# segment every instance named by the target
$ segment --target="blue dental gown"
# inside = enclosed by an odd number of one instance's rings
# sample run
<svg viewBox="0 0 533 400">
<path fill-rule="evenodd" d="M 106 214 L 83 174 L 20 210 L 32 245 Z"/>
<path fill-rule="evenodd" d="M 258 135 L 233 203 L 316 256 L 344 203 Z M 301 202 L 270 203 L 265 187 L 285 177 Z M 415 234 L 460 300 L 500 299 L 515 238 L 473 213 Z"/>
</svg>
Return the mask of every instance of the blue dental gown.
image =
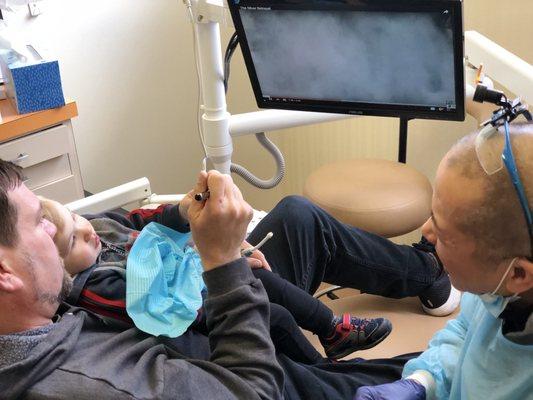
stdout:
<svg viewBox="0 0 533 400">
<path fill-rule="evenodd" d="M 502 335 L 502 321 L 491 314 L 477 295 L 465 293 L 461 302 L 461 312 L 457 318 L 448 322 L 445 328 L 438 332 L 429 343 L 429 348 L 417 358 L 409 361 L 402 372 L 404 378 L 418 370 L 425 370 L 431 373 L 436 383 L 436 399 L 491 400 L 502 399 L 533 400 L 533 345 L 522 345 L 511 341 Z"/>
</svg>

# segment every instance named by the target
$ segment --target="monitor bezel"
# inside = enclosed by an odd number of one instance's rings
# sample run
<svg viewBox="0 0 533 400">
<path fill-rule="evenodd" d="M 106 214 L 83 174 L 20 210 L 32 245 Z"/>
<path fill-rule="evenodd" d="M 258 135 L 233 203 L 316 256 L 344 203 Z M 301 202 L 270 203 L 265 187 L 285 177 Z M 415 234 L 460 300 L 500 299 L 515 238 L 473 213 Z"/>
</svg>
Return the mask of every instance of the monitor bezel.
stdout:
<svg viewBox="0 0 533 400">
<path fill-rule="evenodd" d="M 395 117 L 410 119 L 414 118 L 444 120 L 461 121 L 465 120 L 465 112 L 464 95 L 465 91 L 464 74 L 464 46 L 463 9 L 462 0 L 310 0 L 228 0 L 228 4 L 239 40 L 244 60 L 258 107 L 262 108 L 320 112 Z M 442 9 L 452 10 L 454 23 L 453 40 L 455 85 L 456 109 L 448 110 L 443 107 L 439 109 L 432 110 L 427 106 L 331 101 L 307 100 L 298 100 L 284 101 L 280 99 L 268 99 L 263 96 L 242 22 L 238 10 L 241 6 L 269 7 L 273 6 L 289 8 L 296 6 L 301 9 L 326 10 L 383 11 L 438 11 Z"/>
</svg>

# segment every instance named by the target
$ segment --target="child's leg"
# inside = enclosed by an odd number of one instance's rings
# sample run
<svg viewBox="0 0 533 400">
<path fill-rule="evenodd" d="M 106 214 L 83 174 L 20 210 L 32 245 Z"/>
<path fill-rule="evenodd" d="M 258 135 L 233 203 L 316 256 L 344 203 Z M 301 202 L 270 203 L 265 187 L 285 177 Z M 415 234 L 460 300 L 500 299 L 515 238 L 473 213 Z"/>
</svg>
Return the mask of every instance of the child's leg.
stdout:
<svg viewBox="0 0 533 400">
<path fill-rule="evenodd" d="M 288 310 L 278 304 L 270 303 L 270 331 L 271 337 L 276 349 L 295 361 L 307 364 L 313 364 L 322 361 L 323 358 L 303 334 L 293 317 Z M 191 330 L 208 336 L 208 332 L 205 313 L 202 309 L 197 318 L 190 327 Z"/>
<path fill-rule="evenodd" d="M 303 290 L 276 274 L 264 269 L 254 269 L 253 272 L 255 277 L 261 280 L 271 303 L 275 303 L 282 306 L 288 310 L 301 328 L 308 330 L 321 337 L 330 335 L 332 329 L 333 313 L 326 305 Z"/>
<path fill-rule="evenodd" d="M 270 331 L 272 340 L 277 350 L 283 353 L 295 361 L 307 364 L 316 364 L 324 359 L 307 339 L 303 334 L 290 312 L 286 309 L 278 304 L 270 303 Z"/>
<path fill-rule="evenodd" d="M 337 317 L 325 304 L 311 296 L 310 294 L 273 273 L 264 269 L 254 269 L 253 272 L 256 278 L 261 280 L 271 303 L 279 304 L 289 311 L 299 326 L 318 335 L 328 357 L 333 358 L 341 358 L 358 350 L 367 349 L 376 345 L 386 338 L 392 329 L 390 322 L 384 318 L 366 319 L 360 319 L 346 314 L 342 317 Z"/>
<path fill-rule="evenodd" d="M 206 314 L 204 308 L 202 307 L 198 312 L 197 318 L 193 322 L 189 328 L 189 329 L 207 336 L 209 332 L 208 331 L 207 327 Z"/>
</svg>

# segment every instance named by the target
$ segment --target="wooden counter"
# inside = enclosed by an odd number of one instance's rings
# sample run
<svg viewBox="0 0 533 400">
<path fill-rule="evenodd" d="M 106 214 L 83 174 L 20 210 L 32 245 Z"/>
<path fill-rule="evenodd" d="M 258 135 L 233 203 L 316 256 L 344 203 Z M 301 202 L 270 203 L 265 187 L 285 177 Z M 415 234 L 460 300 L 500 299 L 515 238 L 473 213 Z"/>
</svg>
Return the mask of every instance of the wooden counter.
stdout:
<svg viewBox="0 0 533 400">
<path fill-rule="evenodd" d="M 0 142 L 2 142 L 41 130 L 48 127 L 70 120 L 78 115 L 77 104 L 73 101 L 68 102 L 65 106 L 59 108 L 51 109 L 25 114 L 18 114 L 8 99 L 0 100 L 0 114 L 1 118 L 0 125 Z"/>
</svg>

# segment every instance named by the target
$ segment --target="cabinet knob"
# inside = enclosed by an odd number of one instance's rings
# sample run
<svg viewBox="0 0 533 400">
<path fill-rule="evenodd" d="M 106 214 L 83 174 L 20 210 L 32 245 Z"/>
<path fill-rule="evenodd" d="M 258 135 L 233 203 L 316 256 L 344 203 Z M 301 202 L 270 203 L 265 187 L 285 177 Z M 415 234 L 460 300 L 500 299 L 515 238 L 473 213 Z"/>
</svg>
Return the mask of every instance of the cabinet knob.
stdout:
<svg viewBox="0 0 533 400">
<path fill-rule="evenodd" d="M 15 164 L 19 164 L 24 160 L 29 157 L 29 154 L 25 153 L 20 153 L 18 157 L 9 161 Z"/>
</svg>

